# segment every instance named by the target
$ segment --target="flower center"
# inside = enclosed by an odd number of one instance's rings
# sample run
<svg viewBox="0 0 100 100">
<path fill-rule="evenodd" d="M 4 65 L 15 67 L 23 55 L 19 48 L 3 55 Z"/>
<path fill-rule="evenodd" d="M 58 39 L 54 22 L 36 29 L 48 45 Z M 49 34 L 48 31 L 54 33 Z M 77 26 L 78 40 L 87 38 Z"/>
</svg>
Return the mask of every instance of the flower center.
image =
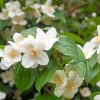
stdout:
<svg viewBox="0 0 100 100">
<path fill-rule="evenodd" d="M 37 51 L 33 49 L 30 51 L 30 55 L 33 57 L 37 55 Z"/>
<path fill-rule="evenodd" d="M 13 58 L 17 55 L 16 51 L 12 50 L 9 55 L 10 55 L 11 58 Z"/>
<path fill-rule="evenodd" d="M 57 75 L 56 75 L 54 80 L 57 85 L 60 84 L 64 83 L 63 82 L 61 78 Z"/>
<path fill-rule="evenodd" d="M 67 82 L 67 87 L 69 90 L 73 90 L 75 88 L 75 84 L 73 82 L 69 82 L 68 84 Z"/>
</svg>

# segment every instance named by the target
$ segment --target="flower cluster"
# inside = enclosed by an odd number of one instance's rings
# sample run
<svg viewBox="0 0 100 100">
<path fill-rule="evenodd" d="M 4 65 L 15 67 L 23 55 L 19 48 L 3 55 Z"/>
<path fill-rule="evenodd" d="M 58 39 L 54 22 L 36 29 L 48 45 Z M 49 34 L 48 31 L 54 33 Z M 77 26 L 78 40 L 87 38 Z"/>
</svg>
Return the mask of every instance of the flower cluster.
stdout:
<svg viewBox="0 0 100 100">
<path fill-rule="evenodd" d="M 23 18 L 25 17 L 25 13 L 22 11 L 20 3 L 17 1 L 13 2 L 9 2 L 5 4 L 5 7 L 7 8 L 3 8 L 1 13 L 0 14 L 0 19 L 3 20 L 8 20 L 10 18 L 13 24 L 16 25 L 22 25 L 22 26 L 27 24 L 27 21 Z"/>
<path fill-rule="evenodd" d="M 21 34 L 17 33 L 14 34 L 13 37 L 14 42 L 10 41 L 9 42 L 10 45 L 5 46 L 4 50 L 1 49 L 0 56 L 2 58 L 1 61 L 1 69 L 8 69 L 8 68 L 16 63 L 21 61 L 21 62 L 23 66 L 23 67 L 28 68 L 35 68 L 39 65 L 47 65 L 49 61 L 49 58 L 46 52 L 46 51 L 50 50 L 55 42 L 58 41 L 59 38 L 56 38 L 57 34 L 57 32 L 55 28 L 53 27 L 51 27 L 46 33 L 42 30 L 39 28 L 37 28 L 37 32 L 36 37 L 35 37 L 31 35 L 27 35 L 29 36 L 24 38 Z"/>
<path fill-rule="evenodd" d="M 76 94 L 74 93 L 77 93 L 78 89 L 81 85 L 83 81 L 83 80 L 75 70 L 71 69 L 70 70 L 70 65 L 67 64 L 65 68 L 63 69 L 65 70 L 56 70 L 56 71 L 51 80 L 50 81 L 50 82 L 55 84 L 56 86 L 55 91 L 54 89 L 54 94 L 59 97 L 59 96 L 63 95 L 65 97 L 70 98 L 74 98 L 72 97 Z"/>
</svg>

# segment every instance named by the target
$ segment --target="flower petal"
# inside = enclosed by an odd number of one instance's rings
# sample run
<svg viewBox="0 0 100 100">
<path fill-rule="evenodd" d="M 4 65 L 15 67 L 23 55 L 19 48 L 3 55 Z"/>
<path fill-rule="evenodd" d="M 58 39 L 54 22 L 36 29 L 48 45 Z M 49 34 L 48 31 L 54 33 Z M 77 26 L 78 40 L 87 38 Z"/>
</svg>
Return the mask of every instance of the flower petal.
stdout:
<svg viewBox="0 0 100 100">
<path fill-rule="evenodd" d="M 28 68 L 32 67 L 35 63 L 34 57 L 33 59 L 30 55 L 24 54 L 22 58 L 22 63 L 23 67 Z"/>
<path fill-rule="evenodd" d="M 56 37 L 57 36 L 57 32 L 55 28 L 53 27 L 49 28 L 49 29 L 46 33 L 47 36 L 52 37 Z"/>
<path fill-rule="evenodd" d="M 38 64 L 43 65 L 47 65 L 49 61 L 48 55 L 43 51 L 41 51 L 37 56 L 36 58 L 35 58 Z"/>
</svg>

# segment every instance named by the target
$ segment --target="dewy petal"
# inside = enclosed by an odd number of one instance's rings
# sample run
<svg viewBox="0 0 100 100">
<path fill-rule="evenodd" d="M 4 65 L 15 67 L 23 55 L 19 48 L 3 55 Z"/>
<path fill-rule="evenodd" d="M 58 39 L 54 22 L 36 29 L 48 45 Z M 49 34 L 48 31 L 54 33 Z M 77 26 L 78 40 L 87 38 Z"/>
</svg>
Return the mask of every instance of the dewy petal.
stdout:
<svg viewBox="0 0 100 100">
<path fill-rule="evenodd" d="M 50 37 L 55 38 L 57 36 L 57 32 L 55 28 L 53 27 L 49 28 L 49 29 L 46 33 L 47 36 Z"/>
<path fill-rule="evenodd" d="M 23 40 L 23 36 L 22 35 L 18 33 L 14 33 L 13 38 L 14 42 L 17 43 L 18 43 Z"/>
<path fill-rule="evenodd" d="M 49 61 L 48 55 L 43 51 L 39 52 L 39 53 L 36 58 L 35 58 L 38 64 L 43 65 L 47 65 Z"/>
<path fill-rule="evenodd" d="M 100 25 L 97 25 L 97 30 L 99 36 L 100 34 Z"/>
<path fill-rule="evenodd" d="M 35 62 L 34 57 L 33 59 L 30 55 L 24 54 L 22 58 L 22 63 L 23 67 L 28 68 L 33 67 L 31 66 L 35 64 Z"/>
</svg>

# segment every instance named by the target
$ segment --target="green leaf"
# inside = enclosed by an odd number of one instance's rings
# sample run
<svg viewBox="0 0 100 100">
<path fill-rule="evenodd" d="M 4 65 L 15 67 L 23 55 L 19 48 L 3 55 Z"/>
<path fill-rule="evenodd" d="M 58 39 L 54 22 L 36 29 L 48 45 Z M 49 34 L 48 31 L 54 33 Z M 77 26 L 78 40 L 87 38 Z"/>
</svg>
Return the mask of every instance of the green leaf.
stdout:
<svg viewBox="0 0 100 100">
<path fill-rule="evenodd" d="M 64 22 L 65 23 L 66 22 L 66 18 L 65 17 L 64 12 L 61 11 L 55 12 L 54 16 L 55 14 L 55 20 L 60 20 Z"/>
<path fill-rule="evenodd" d="M 74 66 L 73 69 L 75 69 L 82 78 L 86 75 L 86 65 L 82 62 L 80 62 L 73 65 Z"/>
<path fill-rule="evenodd" d="M 0 8 L 2 8 L 4 4 L 4 0 L 0 0 Z"/>
<path fill-rule="evenodd" d="M 74 40 L 80 44 L 82 44 L 82 46 L 85 42 L 81 37 L 73 33 L 65 32 L 63 34 L 67 35 Z"/>
<path fill-rule="evenodd" d="M 91 85 L 94 86 L 95 86 L 98 81 L 100 81 L 100 70 L 99 68 L 99 73 L 95 76 L 91 82 Z M 99 66 L 100 68 L 100 65 Z"/>
<path fill-rule="evenodd" d="M 92 81 L 99 72 L 99 67 L 97 63 L 91 70 L 91 68 L 87 68 L 87 72 L 85 78 L 86 82 L 89 83 L 91 82 L 91 79 Z"/>
<path fill-rule="evenodd" d="M 61 100 L 61 97 L 56 97 L 55 95 L 51 94 L 46 94 L 44 95 L 39 95 L 35 97 L 35 100 Z"/>
<path fill-rule="evenodd" d="M 7 25 L 8 27 L 9 21 L 7 20 L 8 21 L 4 21 L 0 20 L 0 30 L 3 30 Z"/>
<path fill-rule="evenodd" d="M 72 40 L 66 36 L 60 36 L 59 39 L 59 41 L 55 43 L 54 48 L 56 49 L 64 55 L 68 56 L 76 60 L 80 61 L 80 62 L 85 60 L 83 52 L 81 51 L 79 47 L 77 47 L 77 44 Z"/>
<path fill-rule="evenodd" d="M 24 37 L 28 37 L 26 36 L 31 35 L 36 36 L 36 26 L 35 28 L 31 28 L 21 32 L 21 33 Z"/>
<path fill-rule="evenodd" d="M 96 63 L 97 63 L 98 59 L 97 53 L 95 52 L 93 56 L 89 59 L 87 61 L 87 66 L 90 66 L 88 67 L 93 68 Z"/>
<path fill-rule="evenodd" d="M 19 62 L 15 67 L 14 72 L 14 80 L 16 85 L 18 89 L 22 92 L 30 88 L 33 84 L 34 83 L 37 76 L 38 75 L 36 70 L 34 69 L 27 69 L 23 67 Z"/>
<path fill-rule="evenodd" d="M 49 81 L 56 70 L 56 65 L 54 61 L 50 61 L 49 65 L 47 65 L 47 69 L 46 67 L 41 74 L 39 76 L 36 81 L 36 82 L 35 86 L 39 93 L 41 89 L 48 81 Z"/>
</svg>

